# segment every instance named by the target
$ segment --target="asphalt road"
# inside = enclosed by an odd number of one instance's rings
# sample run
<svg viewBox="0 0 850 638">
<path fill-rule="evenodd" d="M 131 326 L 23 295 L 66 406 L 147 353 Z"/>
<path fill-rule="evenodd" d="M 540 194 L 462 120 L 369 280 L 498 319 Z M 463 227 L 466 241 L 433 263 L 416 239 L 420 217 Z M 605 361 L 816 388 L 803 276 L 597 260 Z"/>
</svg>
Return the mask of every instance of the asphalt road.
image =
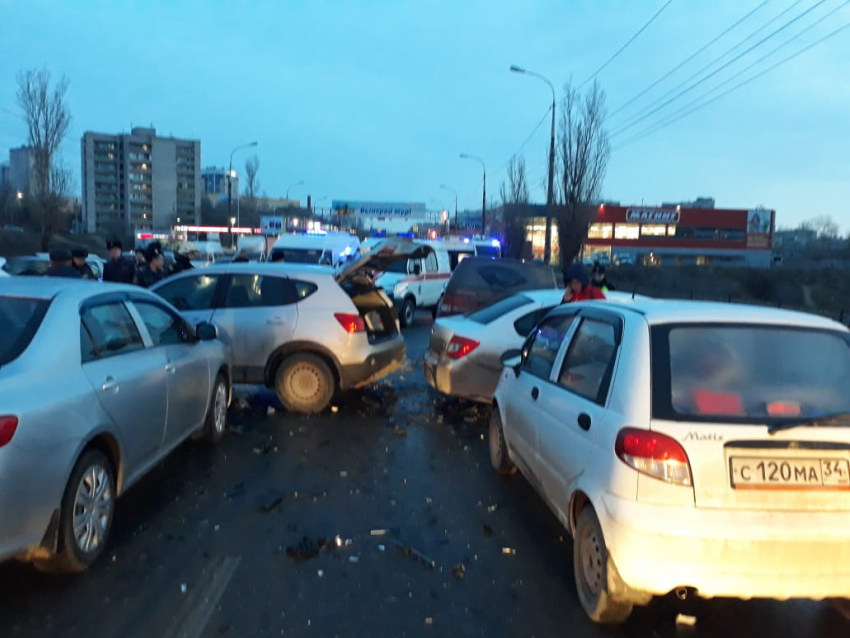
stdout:
<svg viewBox="0 0 850 638">
<path fill-rule="evenodd" d="M 125 495 L 118 505 L 110 546 L 102 561 L 76 578 L 45 575 L 17 562 L 0 565 L 0 634 L 5 638 L 42 636 L 83 637 L 234 636 L 624 636 L 638 638 L 687 635 L 759 638 L 833 638 L 850 635 L 850 624 L 826 603 L 661 599 L 638 611 L 626 626 L 615 628 L 595 626 L 587 620 L 576 599 L 572 576 L 571 542 L 555 518 L 520 476 L 500 477 L 490 470 L 486 439 L 486 414 L 474 406 L 446 403 L 428 388 L 421 373 L 421 358 L 427 343 L 430 321 L 424 317 L 406 333 L 411 366 L 368 391 L 354 393 L 337 403 L 335 411 L 314 419 L 286 415 L 270 392 L 241 388 L 240 396 L 249 402 L 230 411 L 232 433 L 215 449 L 189 441 Z M 676 627 L 679 613 L 697 617 L 693 628 Z"/>
</svg>

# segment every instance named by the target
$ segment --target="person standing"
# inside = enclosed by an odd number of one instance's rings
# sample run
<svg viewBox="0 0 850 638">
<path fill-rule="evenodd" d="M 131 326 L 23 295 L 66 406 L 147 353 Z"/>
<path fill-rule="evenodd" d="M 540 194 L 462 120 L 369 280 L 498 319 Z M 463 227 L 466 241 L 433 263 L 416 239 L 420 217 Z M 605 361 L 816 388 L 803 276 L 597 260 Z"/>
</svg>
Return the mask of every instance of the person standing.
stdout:
<svg viewBox="0 0 850 638">
<path fill-rule="evenodd" d="M 182 243 L 174 252 L 174 263 L 170 269 L 170 274 L 174 274 L 194 268 L 191 260 L 199 257 L 199 252 L 195 244 L 187 241 Z"/>
<path fill-rule="evenodd" d="M 593 268 L 591 285 L 602 290 L 604 292 L 617 289 L 607 279 L 605 266 L 596 263 Z"/>
<path fill-rule="evenodd" d="M 49 256 L 50 260 L 50 267 L 46 273 L 46 276 L 79 279 L 81 278 L 79 271 L 72 266 L 72 255 L 69 251 L 62 249 L 57 249 L 50 252 Z"/>
<path fill-rule="evenodd" d="M 80 273 L 80 278 L 89 280 L 93 280 L 94 276 L 91 269 L 87 263 L 88 253 L 87 248 L 79 247 L 71 250 L 72 262 L 72 267 Z"/>
<path fill-rule="evenodd" d="M 134 279 L 135 269 L 133 262 L 123 256 L 123 246 L 121 240 L 111 240 L 106 243 L 109 255 L 109 261 L 105 264 L 104 269 L 103 280 L 109 282 L 132 284 Z"/>
<path fill-rule="evenodd" d="M 605 295 L 601 289 L 590 285 L 590 280 L 584 268 L 581 264 L 573 264 L 565 274 L 566 291 L 562 299 L 562 303 L 590 300 L 605 300 Z"/>
<path fill-rule="evenodd" d="M 134 283 L 142 287 L 147 288 L 162 280 L 166 275 L 164 257 L 158 245 L 150 244 L 145 252 L 145 257 L 147 262 L 146 266 L 138 270 L 135 277 Z"/>
</svg>

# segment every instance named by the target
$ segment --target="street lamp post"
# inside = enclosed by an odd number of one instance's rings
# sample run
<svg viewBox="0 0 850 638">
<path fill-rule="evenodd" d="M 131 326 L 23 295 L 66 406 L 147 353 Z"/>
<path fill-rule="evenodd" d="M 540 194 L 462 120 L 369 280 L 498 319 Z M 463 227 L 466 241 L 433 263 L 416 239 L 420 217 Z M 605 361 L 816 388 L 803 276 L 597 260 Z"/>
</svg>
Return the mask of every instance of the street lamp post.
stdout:
<svg viewBox="0 0 850 638">
<path fill-rule="evenodd" d="M 461 152 L 460 157 L 462 159 L 468 159 L 477 161 L 482 165 L 483 173 L 482 203 L 482 237 L 486 232 L 486 167 L 484 161 L 479 157 Z"/>
<path fill-rule="evenodd" d="M 231 151 L 228 172 L 227 174 L 228 178 L 228 217 L 230 217 L 232 213 L 232 182 L 234 174 L 232 166 L 233 160 L 233 155 L 238 151 L 245 148 L 255 147 L 259 144 L 256 141 L 238 146 Z"/>
<path fill-rule="evenodd" d="M 440 188 L 452 192 L 454 195 L 454 202 L 455 206 L 454 208 L 455 225 L 455 229 L 457 232 L 458 224 L 458 215 L 457 206 L 458 198 L 456 190 L 453 188 L 444 184 L 440 184 Z M 450 224 L 447 224 L 447 233 L 450 233 Z"/>
<path fill-rule="evenodd" d="M 548 85 L 552 92 L 551 121 L 548 176 L 547 207 L 544 253 L 544 262 L 549 263 L 551 256 L 551 230 L 554 202 L 554 178 L 555 156 L 555 143 L 556 95 L 554 87 L 551 82 L 544 76 L 517 66 L 511 65 L 510 71 L 534 77 L 544 82 Z"/>
<path fill-rule="evenodd" d="M 16 195 L 17 199 L 17 205 L 20 206 L 24 196 L 23 192 L 17 191 Z M 14 219 L 15 207 L 11 207 L 10 225 L 14 227 Z"/>
<path fill-rule="evenodd" d="M 286 190 L 286 194 L 285 198 L 289 201 L 289 192 L 290 188 L 291 188 L 304 185 L 304 180 L 301 180 L 297 182 L 288 186 Z M 299 204 L 300 206 L 300 201 Z"/>
</svg>

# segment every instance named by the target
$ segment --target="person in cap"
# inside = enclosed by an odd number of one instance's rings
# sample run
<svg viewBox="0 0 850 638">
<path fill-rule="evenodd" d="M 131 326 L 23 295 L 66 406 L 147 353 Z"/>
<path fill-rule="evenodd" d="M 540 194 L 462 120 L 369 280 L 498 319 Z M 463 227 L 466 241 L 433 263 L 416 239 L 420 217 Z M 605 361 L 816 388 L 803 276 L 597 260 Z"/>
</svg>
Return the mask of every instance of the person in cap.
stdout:
<svg viewBox="0 0 850 638">
<path fill-rule="evenodd" d="M 72 262 L 72 267 L 79 272 L 81 278 L 90 280 L 95 278 L 91 269 L 87 263 L 88 253 L 87 248 L 79 247 L 71 250 Z"/>
<path fill-rule="evenodd" d="M 134 283 L 142 287 L 147 288 L 162 280 L 166 275 L 164 258 L 162 254 L 160 243 L 151 243 L 145 251 L 146 266 L 138 270 L 135 277 Z"/>
<path fill-rule="evenodd" d="M 49 252 L 50 266 L 45 276 L 56 277 L 72 278 L 77 279 L 81 278 L 79 271 L 72 266 L 72 253 L 63 249 L 57 249 Z"/>
<path fill-rule="evenodd" d="M 106 245 L 109 255 L 109 260 L 104 266 L 103 281 L 128 284 L 133 283 L 135 271 L 135 267 L 132 261 L 123 256 L 123 246 L 121 240 L 109 240 Z"/>
<path fill-rule="evenodd" d="M 604 292 L 617 289 L 607 280 L 605 267 L 597 263 L 593 268 L 591 285 L 602 290 Z"/>
<path fill-rule="evenodd" d="M 185 241 L 174 251 L 174 263 L 170 270 L 171 274 L 175 274 L 187 270 L 194 268 L 191 260 L 196 258 L 201 254 L 197 247 L 193 242 Z"/>
<path fill-rule="evenodd" d="M 605 299 L 605 295 L 601 289 L 590 285 L 590 280 L 584 267 L 580 264 L 573 264 L 565 274 L 566 291 L 562 299 L 562 303 L 591 300 Z"/>
</svg>

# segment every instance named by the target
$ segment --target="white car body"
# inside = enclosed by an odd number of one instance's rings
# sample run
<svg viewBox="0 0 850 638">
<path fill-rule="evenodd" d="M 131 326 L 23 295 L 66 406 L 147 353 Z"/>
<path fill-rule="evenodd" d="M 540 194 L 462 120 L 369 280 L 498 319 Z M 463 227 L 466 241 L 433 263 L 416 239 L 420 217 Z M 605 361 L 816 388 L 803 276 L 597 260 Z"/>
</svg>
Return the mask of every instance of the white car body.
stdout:
<svg viewBox="0 0 850 638">
<path fill-rule="evenodd" d="M 6 262 L 6 258 L 0 257 L 0 277 L 7 277 L 11 276 L 10 274 L 6 272 L 3 268 Z"/>
<path fill-rule="evenodd" d="M 435 309 L 439 303 L 452 272 L 448 252 L 438 242 L 414 241 L 416 245 L 426 246 L 431 249 L 425 257 L 396 262 L 390 266 L 390 270 L 379 273 L 376 278 L 376 284 L 385 290 L 398 311 L 402 327 L 412 325 L 416 308 Z"/>
<path fill-rule="evenodd" d="M 339 233 L 320 231 L 304 233 L 290 233 L 281 235 L 274 244 L 271 253 L 272 259 L 277 254 L 284 256 L 284 261 L 288 263 L 299 263 L 323 265 L 328 265 L 339 271 L 350 261 L 357 260 L 360 256 L 360 243 L 358 237 L 345 233 Z"/>
<path fill-rule="evenodd" d="M 580 303 L 562 306 L 544 319 L 526 344 L 520 367 L 504 369 L 495 396 L 494 420 L 491 424 L 491 458 L 501 449 L 493 439 L 493 423 L 501 420 L 504 449 L 574 537 L 588 506 L 598 519 L 609 563 L 598 570 L 620 612 L 608 617 L 582 602 L 591 618 L 598 621 L 622 620 L 635 604 L 646 604 L 652 596 L 692 588 L 700 597 L 773 598 L 778 599 L 847 597 L 850 592 L 850 418 L 843 415 L 816 427 L 801 426 L 769 432 L 768 423 L 793 425 L 792 413 L 810 420 L 816 416 L 801 412 L 803 404 L 822 405 L 822 414 L 850 410 L 850 399 L 844 391 L 850 378 L 850 338 L 846 327 L 822 317 L 773 309 L 697 302 L 639 301 L 632 304 Z M 768 417 L 741 409 L 739 417 L 683 414 L 677 404 L 677 376 L 663 352 L 675 329 L 681 334 L 722 334 L 726 328 L 744 344 L 760 335 L 784 330 L 777 354 L 723 344 L 747 370 L 765 370 L 729 393 L 706 393 L 715 401 L 725 402 L 738 391 L 748 400 L 758 395 Z M 623 451 L 652 440 L 652 449 L 674 450 L 663 458 Z M 712 354 L 699 357 L 684 348 L 676 365 L 699 365 Z M 578 313 L 558 340 L 559 319 L 572 312 Z M 577 588 L 583 554 L 576 539 Z M 817 377 L 815 388 L 792 379 Z M 805 344 L 835 344 L 816 352 Z M 554 353 L 549 375 L 544 374 L 549 364 L 544 352 Z M 771 356 L 784 365 L 779 372 Z"/>
</svg>

